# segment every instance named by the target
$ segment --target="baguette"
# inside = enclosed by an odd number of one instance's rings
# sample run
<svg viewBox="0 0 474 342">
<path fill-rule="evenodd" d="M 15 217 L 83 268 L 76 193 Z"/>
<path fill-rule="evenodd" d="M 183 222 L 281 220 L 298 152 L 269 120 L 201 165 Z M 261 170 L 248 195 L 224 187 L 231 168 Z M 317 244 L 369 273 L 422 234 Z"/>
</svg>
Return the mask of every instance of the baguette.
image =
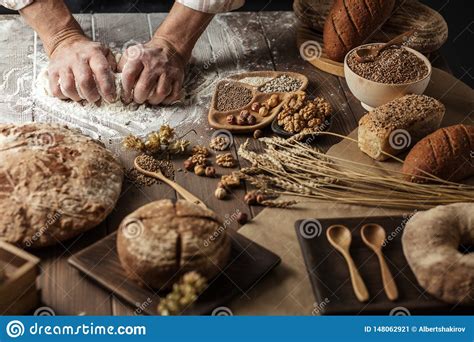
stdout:
<svg viewBox="0 0 474 342">
<path fill-rule="evenodd" d="M 395 0 L 336 0 L 331 9 L 324 25 L 323 40 L 326 54 L 332 60 L 342 62 L 346 53 L 353 48 L 361 44 L 388 19 L 395 5 Z"/>
<path fill-rule="evenodd" d="M 407 149 L 417 141 L 439 128 L 444 115 L 445 109 L 444 105 L 436 99 L 423 95 L 406 95 L 374 109 L 362 117 L 359 122 L 358 139 L 359 149 L 374 159 L 381 161 L 390 158 L 384 152 L 392 155 L 396 155 Z"/>
<path fill-rule="evenodd" d="M 405 175 L 405 179 L 412 182 L 423 183 L 430 181 L 424 171 L 442 179 L 455 182 L 474 175 L 474 126 L 460 124 L 448 127 L 442 128 L 427 136 L 416 144 L 406 157 L 402 170 Z"/>
</svg>

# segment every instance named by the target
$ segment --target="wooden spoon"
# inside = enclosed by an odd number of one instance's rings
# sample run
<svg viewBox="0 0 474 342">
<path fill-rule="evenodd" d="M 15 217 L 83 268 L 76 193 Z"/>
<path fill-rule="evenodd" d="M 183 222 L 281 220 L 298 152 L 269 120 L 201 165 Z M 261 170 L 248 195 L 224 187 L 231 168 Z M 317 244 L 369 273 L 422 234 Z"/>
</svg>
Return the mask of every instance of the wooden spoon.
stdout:
<svg viewBox="0 0 474 342">
<path fill-rule="evenodd" d="M 400 45 L 413 34 L 417 30 L 413 29 L 397 36 L 388 42 L 377 47 L 372 47 L 374 46 L 360 48 L 355 51 L 355 56 L 356 60 L 360 63 L 373 62 L 377 58 L 380 53 L 389 47 L 395 45 Z"/>
<path fill-rule="evenodd" d="M 365 224 L 361 229 L 361 234 L 363 242 L 370 248 L 372 249 L 377 256 L 379 261 L 382 277 L 385 292 L 387 296 L 391 301 L 395 301 L 398 297 L 398 290 L 395 282 L 388 266 L 383 255 L 382 250 L 383 244 L 386 238 L 386 234 L 384 228 L 377 224 Z"/>
<path fill-rule="evenodd" d="M 155 178 L 166 184 L 171 187 L 185 199 L 206 209 L 208 209 L 206 205 L 198 198 L 180 185 L 175 182 L 164 176 L 159 167 L 160 166 L 156 167 L 156 172 L 149 171 L 140 166 L 140 156 L 137 156 L 134 160 L 134 165 L 137 170 L 147 176 Z"/>
<path fill-rule="evenodd" d="M 346 261 L 348 265 L 352 284 L 354 292 L 357 298 L 361 302 L 366 302 L 369 298 L 369 294 L 365 284 L 357 269 L 353 260 L 350 254 L 349 250 L 351 242 L 351 233 L 349 229 L 345 226 L 341 225 L 333 225 L 328 228 L 326 232 L 327 238 L 331 245 L 342 254 Z"/>
</svg>

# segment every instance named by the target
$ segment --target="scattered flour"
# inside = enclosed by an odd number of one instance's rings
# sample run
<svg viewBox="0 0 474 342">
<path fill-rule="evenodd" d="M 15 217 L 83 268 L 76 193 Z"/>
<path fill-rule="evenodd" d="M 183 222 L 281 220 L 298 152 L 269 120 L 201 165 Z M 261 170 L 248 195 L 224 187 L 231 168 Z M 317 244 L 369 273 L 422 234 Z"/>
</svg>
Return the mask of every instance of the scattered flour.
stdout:
<svg viewBox="0 0 474 342">
<path fill-rule="evenodd" d="M 16 111 L 24 113 L 32 113 L 36 121 L 51 122 L 58 122 L 74 127 L 95 138 L 106 139 L 120 139 L 129 134 L 144 135 L 154 130 L 165 124 L 178 128 L 183 125 L 191 125 L 201 123 L 207 116 L 207 111 L 218 76 L 216 72 L 211 70 L 203 70 L 200 66 L 190 65 L 185 78 L 182 103 L 171 106 L 155 106 L 131 104 L 126 106 L 120 101 L 113 103 L 103 102 L 101 106 L 93 104 L 61 100 L 49 95 L 49 86 L 46 74 L 47 60 L 46 56 L 36 55 L 36 70 L 40 70 L 34 81 L 32 66 L 17 68 L 4 73 L 0 85 L 0 94 L 3 102 L 7 102 Z"/>
</svg>

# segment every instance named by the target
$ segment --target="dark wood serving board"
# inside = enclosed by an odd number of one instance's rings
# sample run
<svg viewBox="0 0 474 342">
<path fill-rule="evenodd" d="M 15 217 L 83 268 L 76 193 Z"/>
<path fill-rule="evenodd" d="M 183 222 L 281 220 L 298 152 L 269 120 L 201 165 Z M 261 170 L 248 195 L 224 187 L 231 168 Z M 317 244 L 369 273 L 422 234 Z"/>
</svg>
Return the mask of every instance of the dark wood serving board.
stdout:
<svg viewBox="0 0 474 342">
<path fill-rule="evenodd" d="M 241 235 L 231 231 L 232 243 L 232 249 L 230 261 L 222 273 L 215 278 L 210 280 L 208 287 L 201 295 L 197 301 L 181 314 L 188 315 L 203 315 L 211 313 L 214 309 L 223 306 L 234 297 L 242 295 L 282 261 L 280 257 Z M 116 247 L 116 233 L 114 233 L 70 257 L 68 262 L 89 277 L 138 309 L 138 313 L 157 315 L 156 309 L 161 297 L 167 293 L 158 293 L 147 287 L 142 287 L 127 278 L 118 258 Z"/>
<path fill-rule="evenodd" d="M 451 305 L 438 300 L 429 294 L 420 287 L 403 254 L 401 240 L 403 228 L 409 217 L 405 216 L 386 216 L 378 217 L 339 218 L 335 219 L 313 219 L 318 221 L 321 229 L 317 228 L 318 234 L 312 238 L 305 238 L 302 234 L 303 220 L 297 221 L 295 227 L 315 296 L 316 302 L 320 304 L 315 308 L 316 312 L 323 315 L 344 314 L 389 314 L 393 310 L 399 310 L 396 312 L 403 315 L 406 308 L 410 314 L 426 314 L 430 315 L 445 314 L 472 314 L 474 308 Z M 353 291 L 346 262 L 340 253 L 335 250 L 329 243 L 326 237 L 326 229 L 333 224 L 341 224 L 347 226 L 352 232 L 351 254 L 369 291 L 370 297 L 368 303 L 362 303 L 357 300 Z M 399 297 L 397 301 L 392 302 L 388 300 L 384 291 L 377 257 L 363 242 L 360 235 L 360 228 L 367 223 L 377 223 L 383 226 L 387 234 L 393 238 L 387 241 L 383 251 L 388 265 L 393 275 L 399 291 Z M 304 234 L 309 237 L 314 234 Z"/>
</svg>

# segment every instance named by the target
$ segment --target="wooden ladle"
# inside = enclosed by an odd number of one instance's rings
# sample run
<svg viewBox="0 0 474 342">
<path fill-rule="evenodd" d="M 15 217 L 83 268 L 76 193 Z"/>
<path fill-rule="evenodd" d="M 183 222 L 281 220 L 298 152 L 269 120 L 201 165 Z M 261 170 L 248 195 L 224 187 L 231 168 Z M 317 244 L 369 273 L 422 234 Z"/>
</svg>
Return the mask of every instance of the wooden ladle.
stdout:
<svg viewBox="0 0 474 342">
<path fill-rule="evenodd" d="M 389 47 L 396 45 L 400 45 L 413 34 L 417 30 L 413 29 L 408 31 L 397 36 L 388 42 L 377 47 L 372 46 L 360 48 L 355 51 L 355 56 L 356 60 L 360 63 L 373 62 L 377 58 L 380 53 Z"/>
<path fill-rule="evenodd" d="M 342 254 L 346 261 L 347 262 L 350 274 L 352 286 L 355 294 L 357 298 L 360 302 L 366 302 L 369 298 L 369 294 L 366 286 L 350 254 L 349 250 L 351 242 L 351 233 L 349 229 L 345 226 L 341 225 L 333 225 L 328 228 L 326 232 L 327 238 L 331 245 Z"/>
<path fill-rule="evenodd" d="M 208 209 L 206 205 L 198 198 L 180 185 L 166 177 L 161 171 L 159 165 L 153 169 L 157 170 L 156 172 L 147 170 L 142 167 L 141 158 L 143 156 L 137 156 L 134 160 L 134 165 L 137 170 L 143 174 L 147 176 L 155 178 L 166 184 L 172 188 L 185 199 L 206 209 Z"/>
<path fill-rule="evenodd" d="M 384 229 L 381 225 L 370 223 L 372 224 L 365 224 L 361 229 L 361 234 L 363 242 L 370 248 L 372 249 L 377 256 L 379 261 L 382 277 L 385 292 L 387 296 L 391 301 L 395 301 L 398 297 L 398 290 L 396 284 L 385 260 L 382 250 L 383 245 L 386 238 L 386 234 Z"/>
</svg>

